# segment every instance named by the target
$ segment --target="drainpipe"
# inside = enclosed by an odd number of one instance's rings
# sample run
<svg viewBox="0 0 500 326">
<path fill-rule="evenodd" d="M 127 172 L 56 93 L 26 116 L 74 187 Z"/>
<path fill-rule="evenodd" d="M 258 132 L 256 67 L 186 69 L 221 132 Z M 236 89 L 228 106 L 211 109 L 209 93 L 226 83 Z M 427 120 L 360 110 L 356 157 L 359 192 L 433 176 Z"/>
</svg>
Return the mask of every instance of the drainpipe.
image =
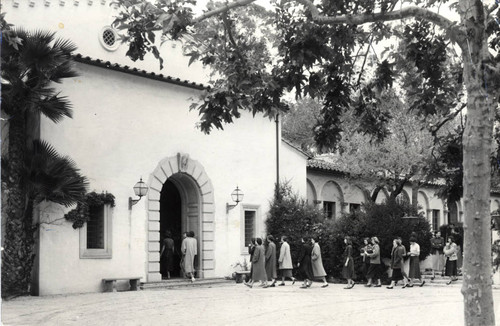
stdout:
<svg viewBox="0 0 500 326">
<path fill-rule="evenodd" d="M 279 113 L 277 114 L 276 115 L 275 121 L 276 125 L 276 185 L 278 188 L 279 184 L 279 147 L 280 143 L 279 130 Z"/>
</svg>

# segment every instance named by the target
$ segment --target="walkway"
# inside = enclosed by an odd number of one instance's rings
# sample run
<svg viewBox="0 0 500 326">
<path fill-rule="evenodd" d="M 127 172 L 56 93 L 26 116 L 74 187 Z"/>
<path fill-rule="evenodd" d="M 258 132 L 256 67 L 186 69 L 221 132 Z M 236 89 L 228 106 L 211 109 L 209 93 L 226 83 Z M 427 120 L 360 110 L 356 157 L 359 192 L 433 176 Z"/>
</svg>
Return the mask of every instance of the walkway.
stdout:
<svg viewBox="0 0 500 326">
<path fill-rule="evenodd" d="M 300 289 L 298 284 L 265 289 L 259 287 L 250 289 L 241 284 L 230 284 L 201 287 L 151 290 L 134 292 L 100 293 L 43 297 L 24 297 L 3 303 L 2 312 L 3 325 L 121 325 L 173 325 L 225 325 L 254 326 L 265 325 L 280 326 L 365 325 L 454 326 L 463 326 L 463 304 L 459 286 L 428 286 L 403 289 L 399 286 L 392 290 L 381 288 L 366 288 L 358 284 L 351 290 L 344 290 L 342 284 L 332 284 L 324 289 L 320 288 L 320 283 L 315 283 L 311 289 Z M 500 326 L 500 290 L 494 290 L 496 306 L 497 325 Z"/>
</svg>

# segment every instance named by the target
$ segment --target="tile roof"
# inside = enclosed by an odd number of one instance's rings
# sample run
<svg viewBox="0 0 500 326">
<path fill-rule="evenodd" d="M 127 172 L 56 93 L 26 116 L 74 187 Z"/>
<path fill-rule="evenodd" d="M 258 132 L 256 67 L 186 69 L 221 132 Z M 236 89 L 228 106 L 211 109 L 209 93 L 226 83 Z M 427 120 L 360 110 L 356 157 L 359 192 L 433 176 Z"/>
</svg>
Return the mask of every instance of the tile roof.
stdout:
<svg viewBox="0 0 500 326">
<path fill-rule="evenodd" d="M 113 63 L 109 61 L 105 61 L 100 59 L 95 59 L 88 56 L 84 56 L 81 54 L 77 54 L 72 56 L 74 61 L 82 63 L 96 66 L 133 75 L 155 80 L 173 84 L 199 90 L 209 89 L 209 87 L 201 83 L 197 83 L 182 79 L 169 76 L 165 76 L 162 74 L 157 74 L 153 72 L 150 72 L 125 65 L 121 65 L 117 63 Z"/>
<path fill-rule="evenodd" d="M 346 173 L 338 164 L 331 162 L 326 161 L 322 159 L 314 158 L 313 158 L 307 161 L 307 167 L 309 168 L 322 170 L 327 171 L 343 173 Z"/>
</svg>

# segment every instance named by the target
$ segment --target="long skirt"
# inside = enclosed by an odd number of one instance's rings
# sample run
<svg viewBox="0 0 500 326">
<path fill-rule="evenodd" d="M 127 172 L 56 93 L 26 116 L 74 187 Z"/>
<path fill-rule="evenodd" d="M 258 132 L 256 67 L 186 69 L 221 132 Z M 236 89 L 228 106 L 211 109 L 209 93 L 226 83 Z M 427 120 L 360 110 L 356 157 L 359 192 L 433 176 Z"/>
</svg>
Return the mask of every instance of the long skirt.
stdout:
<svg viewBox="0 0 500 326">
<path fill-rule="evenodd" d="M 400 268 L 394 268 L 392 272 L 392 274 L 391 281 L 395 281 L 396 282 L 400 280 L 403 280 L 403 275 Z"/>
<path fill-rule="evenodd" d="M 417 256 L 412 256 L 410 257 L 409 268 L 409 273 L 408 277 L 410 278 L 419 279 L 421 278 L 421 275 L 419 261 L 419 257 Z"/>
<path fill-rule="evenodd" d="M 293 277 L 292 273 L 292 269 L 280 269 L 281 276 L 284 277 L 291 277 L 289 278 Z"/>
<path fill-rule="evenodd" d="M 448 276 L 456 276 L 457 274 L 457 260 L 449 260 L 448 256 L 446 260 L 445 275 Z"/>
<path fill-rule="evenodd" d="M 363 263 L 361 267 L 362 272 L 364 276 L 368 279 L 369 278 L 368 276 L 368 272 L 370 268 L 371 264 L 370 265 L 369 259 L 366 259 Z"/>
<path fill-rule="evenodd" d="M 300 274 L 303 279 L 313 280 L 314 278 L 311 261 L 310 259 L 304 259 L 300 265 L 300 269 L 299 267 Z"/>
<path fill-rule="evenodd" d="M 367 279 L 380 279 L 382 274 L 382 264 L 370 264 L 366 275 Z"/>
<path fill-rule="evenodd" d="M 438 271 L 442 271 L 444 263 L 444 255 L 442 254 L 434 254 L 431 256 L 432 260 L 432 266 L 433 270 Z"/>
<path fill-rule="evenodd" d="M 344 262 L 344 265 L 342 271 L 342 275 L 344 279 L 352 279 L 354 275 L 354 266 L 352 258 L 350 258 L 348 263 L 346 267 Z"/>
</svg>

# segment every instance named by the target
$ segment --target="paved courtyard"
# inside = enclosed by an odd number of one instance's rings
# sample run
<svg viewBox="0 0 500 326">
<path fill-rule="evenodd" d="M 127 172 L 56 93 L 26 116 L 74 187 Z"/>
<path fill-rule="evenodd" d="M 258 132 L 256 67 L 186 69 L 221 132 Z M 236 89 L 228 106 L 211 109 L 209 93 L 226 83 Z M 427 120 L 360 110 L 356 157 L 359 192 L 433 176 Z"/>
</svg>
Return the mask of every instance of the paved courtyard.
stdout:
<svg viewBox="0 0 500 326">
<path fill-rule="evenodd" d="M 399 286 L 392 290 L 384 288 L 366 288 L 358 284 L 351 290 L 344 290 L 342 284 L 332 284 L 323 290 L 317 282 L 309 289 L 300 289 L 297 283 L 292 287 L 289 282 L 287 286 L 264 289 L 259 287 L 250 289 L 241 284 L 227 284 L 210 287 L 200 287 L 154 290 L 131 292 L 100 293 L 42 297 L 23 297 L 2 303 L 2 325 L 187 325 L 250 325 L 254 326 L 265 325 L 276 326 L 281 325 L 294 326 L 305 325 L 309 326 L 332 325 L 393 325 L 428 326 L 435 325 L 444 326 L 463 325 L 463 309 L 462 298 L 458 284 L 447 287 L 428 286 L 403 289 Z M 500 325 L 500 290 L 494 290 L 497 324 Z"/>
</svg>

